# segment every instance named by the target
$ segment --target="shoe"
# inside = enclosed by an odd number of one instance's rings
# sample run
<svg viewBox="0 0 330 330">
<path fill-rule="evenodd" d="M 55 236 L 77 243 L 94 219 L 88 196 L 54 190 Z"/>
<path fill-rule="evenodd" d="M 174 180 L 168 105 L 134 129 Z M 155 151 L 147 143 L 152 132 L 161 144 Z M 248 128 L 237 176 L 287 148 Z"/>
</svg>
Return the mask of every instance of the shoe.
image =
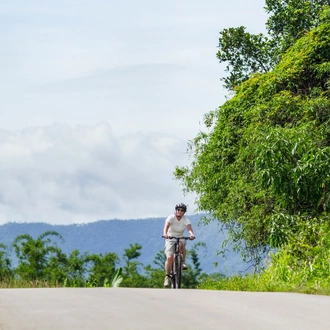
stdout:
<svg viewBox="0 0 330 330">
<path fill-rule="evenodd" d="M 188 269 L 187 265 L 183 262 L 182 264 L 182 268 L 183 270 L 187 270 Z"/>
<path fill-rule="evenodd" d="M 164 287 L 169 287 L 170 285 L 170 277 L 167 275 L 165 278 L 164 283 Z"/>
</svg>

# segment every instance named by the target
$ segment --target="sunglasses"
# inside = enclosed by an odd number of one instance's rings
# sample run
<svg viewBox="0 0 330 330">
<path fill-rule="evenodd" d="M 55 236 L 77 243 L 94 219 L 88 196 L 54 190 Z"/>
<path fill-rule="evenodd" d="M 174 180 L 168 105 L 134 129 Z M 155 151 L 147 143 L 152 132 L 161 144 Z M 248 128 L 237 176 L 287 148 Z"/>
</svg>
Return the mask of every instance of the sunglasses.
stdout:
<svg viewBox="0 0 330 330">
<path fill-rule="evenodd" d="M 177 211 L 184 212 L 184 209 L 182 209 L 178 208 Z"/>
</svg>

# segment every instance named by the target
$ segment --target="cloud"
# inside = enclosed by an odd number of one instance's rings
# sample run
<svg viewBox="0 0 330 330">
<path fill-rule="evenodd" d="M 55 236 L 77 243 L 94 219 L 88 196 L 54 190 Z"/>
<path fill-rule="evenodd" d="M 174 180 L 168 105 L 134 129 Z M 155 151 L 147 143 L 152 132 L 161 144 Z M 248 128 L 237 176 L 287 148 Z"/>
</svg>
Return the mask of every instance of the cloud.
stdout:
<svg viewBox="0 0 330 330">
<path fill-rule="evenodd" d="M 172 174 L 176 165 L 184 165 L 189 161 L 185 152 L 186 142 L 173 135 L 158 133 L 134 133 L 118 138 L 113 135 L 109 123 L 103 122 L 92 127 L 78 126 L 74 128 L 62 123 L 55 123 L 49 126 L 25 129 L 16 133 L 0 130 L 0 153 L 1 157 L 0 168 L 0 224 L 10 221 L 21 222 L 45 222 L 55 224 L 81 223 L 105 219 L 118 218 L 122 219 L 158 216 L 166 216 L 173 210 L 173 206 L 179 201 L 190 202 L 182 194 L 179 184 L 174 180 Z"/>
<path fill-rule="evenodd" d="M 205 113 L 213 110 L 225 101 L 225 94 L 220 79 L 224 74 L 225 66 L 219 64 L 217 58 L 219 32 L 224 28 L 243 25 L 250 31 L 259 33 L 264 28 L 265 17 L 262 0 L 251 2 L 244 0 L 232 2 L 190 0 L 157 2 L 149 0 L 136 1 L 128 0 L 117 2 L 103 0 L 93 1 L 88 0 L 54 1 L 31 0 L 27 2 L 7 1 L 0 9 L 3 28 L 0 32 L 0 41 L 3 47 L 0 53 L 0 69 L 2 76 L 0 83 L 2 94 L 0 101 L 0 128 L 14 130 L 37 126 L 45 126 L 57 121 L 75 125 L 93 125 L 103 121 L 110 122 L 113 132 L 117 135 L 138 131 L 164 131 L 178 135 L 182 138 L 191 139 L 200 128 L 199 124 Z"/>
<path fill-rule="evenodd" d="M 48 83 L 31 89 L 37 91 L 65 93 L 73 92 L 77 91 L 90 92 L 94 90 L 104 89 L 109 93 L 113 92 L 113 97 L 118 97 L 119 92 L 125 93 L 127 99 L 127 93 L 134 91 L 136 95 L 144 94 L 144 98 L 147 94 L 149 98 L 154 93 L 169 86 L 187 70 L 183 67 L 175 64 L 161 63 L 150 63 L 146 64 L 141 64 L 115 67 L 110 69 L 100 69 L 96 70 L 77 78 L 61 80 L 54 83 Z"/>
<path fill-rule="evenodd" d="M 193 205 L 193 197 L 183 197 L 178 182 L 173 180 L 172 173 L 176 165 L 184 165 L 189 161 L 185 152 L 187 140 L 193 138 L 200 129 L 204 114 L 213 110 L 226 100 L 220 80 L 224 73 L 216 58 L 219 33 L 223 28 L 245 25 L 252 34 L 265 30 L 265 16 L 262 0 L 251 3 L 245 0 L 231 2 L 190 0 L 158 2 L 147 0 L 137 1 L 127 0 L 117 2 L 101 0 L 95 1 L 86 0 L 56 1 L 32 0 L 28 1 L 5 1 L 0 10 L 3 28 L 0 32 L 0 41 L 3 47 L 0 56 L 1 86 L 0 113 L 0 202 L 0 224 L 9 221 L 43 221 L 53 223 L 89 222 L 103 218 L 131 218 L 151 216 L 166 216 L 180 200 Z"/>
</svg>

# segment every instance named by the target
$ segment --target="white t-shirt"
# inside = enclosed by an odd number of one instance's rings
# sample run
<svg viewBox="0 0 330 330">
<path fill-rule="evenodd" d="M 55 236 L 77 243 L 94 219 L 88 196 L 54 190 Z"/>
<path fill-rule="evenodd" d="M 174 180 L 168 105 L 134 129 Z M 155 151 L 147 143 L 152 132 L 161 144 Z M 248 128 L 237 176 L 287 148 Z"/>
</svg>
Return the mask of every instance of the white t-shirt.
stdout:
<svg viewBox="0 0 330 330">
<path fill-rule="evenodd" d="M 182 237 L 184 236 L 184 232 L 187 225 L 191 224 L 190 220 L 184 214 L 182 217 L 180 221 L 179 221 L 175 215 L 176 214 L 171 214 L 173 215 L 168 216 L 165 222 L 169 222 L 170 224 L 169 231 L 168 229 L 168 234 L 169 236 L 178 237 Z"/>
</svg>

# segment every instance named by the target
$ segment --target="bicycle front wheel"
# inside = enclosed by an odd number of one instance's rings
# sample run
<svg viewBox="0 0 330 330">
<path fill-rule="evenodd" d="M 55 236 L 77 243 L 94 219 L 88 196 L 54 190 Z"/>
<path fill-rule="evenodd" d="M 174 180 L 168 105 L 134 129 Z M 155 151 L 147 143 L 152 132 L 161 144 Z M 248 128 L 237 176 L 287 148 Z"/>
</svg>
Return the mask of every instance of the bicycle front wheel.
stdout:
<svg viewBox="0 0 330 330">
<path fill-rule="evenodd" d="M 172 264 L 171 281 L 171 288 L 174 289 L 176 288 L 176 282 L 177 284 L 176 277 L 176 272 L 177 274 L 176 267 L 176 256 L 175 254 L 173 264 Z"/>
<path fill-rule="evenodd" d="M 181 288 L 182 269 L 182 256 L 183 255 L 179 254 L 176 259 L 176 288 L 179 289 Z"/>
</svg>

